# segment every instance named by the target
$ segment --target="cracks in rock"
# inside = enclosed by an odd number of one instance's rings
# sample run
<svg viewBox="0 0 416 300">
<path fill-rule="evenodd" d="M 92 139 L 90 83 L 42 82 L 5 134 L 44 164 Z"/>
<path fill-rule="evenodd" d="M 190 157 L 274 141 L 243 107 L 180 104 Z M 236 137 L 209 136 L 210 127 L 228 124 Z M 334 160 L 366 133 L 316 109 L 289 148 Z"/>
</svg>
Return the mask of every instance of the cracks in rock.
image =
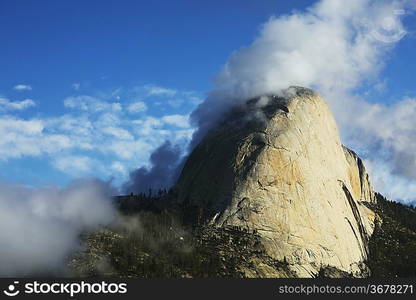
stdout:
<svg viewBox="0 0 416 300">
<path fill-rule="evenodd" d="M 227 216 L 224 221 L 225 222 L 222 223 L 227 224 L 229 219 L 236 217 L 242 222 L 244 223 L 244 225 L 247 229 L 249 228 L 248 223 L 249 215 L 253 212 L 258 214 L 261 212 L 258 206 L 253 206 L 248 197 L 243 197 L 242 199 L 238 201 L 235 211 Z"/>
<path fill-rule="evenodd" d="M 266 229 L 256 228 L 257 231 L 261 231 L 270 232 L 279 233 L 279 231 L 278 230 L 270 229 Z"/>
<path fill-rule="evenodd" d="M 266 144 L 266 145 L 271 148 L 275 150 L 284 150 L 288 152 L 292 152 L 290 150 L 284 147 L 281 147 L 275 146 L 269 143 Z"/>
<path fill-rule="evenodd" d="M 271 143 L 269 137 L 271 137 L 276 140 L 277 136 L 271 135 L 265 131 L 256 131 L 255 133 L 262 135 L 264 135 L 264 137 L 262 137 L 266 140 L 261 142 L 265 144 L 264 145 L 276 150 L 284 150 L 290 152 L 290 150 L 282 146 L 276 146 Z"/>
<path fill-rule="evenodd" d="M 290 233 L 289 233 L 287 237 L 286 243 L 287 241 L 288 245 L 290 243 L 289 240 L 292 236 L 293 237 L 299 239 L 304 240 L 304 238 L 300 236 Z"/>
<path fill-rule="evenodd" d="M 333 253 L 334 252 L 330 249 L 326 247 L 321 244 L 317 244 L 327 252 L 329 252 Z"/>
<path fill-rule="evenodd" d="M 331 201 L 330 203 L 329 199 L 327 199 L 327 203 L 329 204 L 331 208 L 333 207 Z"/>
<path fill-rule="evenodd" d="M 261 190 L 269 191 L 267 190 L 269 189 L 266 189 L 260 181 L 261 180 L 257 180 L 257 182 Z"/>
<path fill-rule="evenodd" d="M 257 180 L 257 183 L 260 189 L 266 191 L 270 191 L 265 187 L 271 187 L 276 184 L 276 180 L 271 181 L 266 183 L 266 184 L 261 183 L 261 181 L 259 180 Z"/>
<path fill-rule="evenodd" d="M 343 181 L 339 180 L 341 183 L 342 181 L 342 187 L 349 204 L 355 220 L 357 224 L 359 232 L 361 239 L 361 241 L 359 240 L 357 235 L 351 223 L 347 217 L 344 218 L 347 220 L 351 227 L 358 242 L 359 242 L 360 248 L 362 248 L 362 252 L 364 256 L 364 257 L 368 257 L 368 244 L 367 246 L 368 236 L 364 226 L 362 222 L 361 216 L 358 208 L 350 192 Z"/>
</svg>

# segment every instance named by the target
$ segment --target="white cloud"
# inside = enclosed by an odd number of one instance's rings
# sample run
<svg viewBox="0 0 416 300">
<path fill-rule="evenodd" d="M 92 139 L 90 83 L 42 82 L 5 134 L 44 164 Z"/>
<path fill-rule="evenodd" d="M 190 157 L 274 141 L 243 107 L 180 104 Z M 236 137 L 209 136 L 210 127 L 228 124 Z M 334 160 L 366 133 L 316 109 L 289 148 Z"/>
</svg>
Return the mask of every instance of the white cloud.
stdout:
<svg viewBox="0 0 416 300">
<path fill-rule="evenodd" d="M 259 35 L 252 44 L 233 53 L 215 80 L 215 87 L 206 100 L 192 115 L 202 134 L 230 106 L 257 96 L 270 93 L 280 93 L 284 89 L 292 85 L 311 87 L 319 91 L 328 101 L 334 112 L 343 136 L 343 142 L 355 149 L 360 149 L 374 165 L 388 164 L 392 176 L 401 176 L 407 180 L 416 181 L 416 122 L 412 114 L 415 110 L 413 100 L 406 100 L 397 104 L 381 105 L 365 99 L 365 95 L 358 96 L 356 90 L 364 86 L 373 86 L 379 91 L 383 88 L 379 74 L 391 50 L 406 34 L 406 30 L 403 26 L 401 20 L 404 16 L 402 12 L 411 13 L 410 1 L 338 0 L 320 0 L 303 12 L 296 11 L 286 15 L 272 18 L 262 26 Z M 380 187 L 380 192 L 388 192 L 394 182 Z"/>
<path fill-rule="evenodd" d="M 137 101 L 130 104 L 129 105 L 127 109 L 130 113 L 136 113 L 143 112 L 147 110 L 147 106 L 145 102 L 141 101 Z"/>
<path fill-rule="evenodd" d="M 416 120 L 414 116 L 416 115 L 416 99 L 406 98 L 396 103 L 387 105 L 383 104 L 371 104 L 358 99 L 350 103 L 350 110 L 347 114 L 351 116 L 355 111 L 354 122 L 350 122 L 348 132 L 344 127 L 345 137 L 353 146 L 362 147 L 367 151 L 368 160 L 373 160 L 373 165 L 379 165 L 386 164 L 387 160 L 390 166 L 384 169 L 390 171 L 392 176 L 400 176 L 416 181 Z M 380 189 L 386 189 L 386 185 L 380 185 Z"/>
<path fill-rule="evenodd" d="M 139 134 L 145 136 L 153 134 L 155 129 L 160 128 L 163 124 L 163 122 L 158 118 L 157 118 L 150 116 L 145 116 L 147 117 L 137 120 L 133 120 L 133 124 L 137 125 L 136 130 Z"/>
<path fill-rule="evenodd" d="M 20 84 L 15 86 L 14 85 L 14 89 L 18 91 L 31 90 L 32 90 L 32 87 L 29 85 Z"/>
<path fill-rule="evenodd" d="M 38 155 L 43 152 L 40 145 L 39 137 L 41 137 L 43 129 L 44 129 L 43 122 L 39 120 L 31 120 L 29 121 L 21 120 L 6 116 L 0 119 L 0 135 L 3 137 L 0 140 L 0 155 L 1 159 L 6 160 L 10 158 L 15 158 L 20 157 L 26 154 L 33 155 Z"/>
<path fill-rule="evenodd" d="M 17 133 L 21 133 L 29 135 L 37 135 L 41 134 L 44 128 L 44 125 L 42 121 L 37 119 L 33 119 L 28 121 L 14 118 L 10 116 L 6 116 L 1 118 L 0 119 L 0 130 L 2 136 L 6 135 L 8 132 L 11 133 L 15 132 Z"/>
<path fill-rule="evenodd" d="M 189 117 L 188 115 L 183 115 L 175 114 L 173 115 L 167 115 L 162 117 L 161 120 L 166 124 L 172 125 L 177 127 L 186 128 L 190 128 Z"/>
<path fill-rule="evenodd" d="M 381 66 L 379 58 L 395 43 L 385 43 L 374 37 L 373 32 L 382 30 L 386 19 L 393 19 L 391 33 L 404 31 L 398 15 L 394 14 L 395 9 L 399 8 L 399 3 L 395 1 L 381 1 L 353 0 L 349 1 L 335 0 L 324 0 L 311 7 L 304 13 L 296 12 L 292 14 L 273 18 L 263 25 L 259 37 L 248 47 L 243 48 L 233 54 L 216 79 L 216 88 L 228 97 L 249 98 L 266 93 L 277 93 L 291 85 L 314 86 L 324 91 L 337 90 L 347 90 L 355 87 L 366 80 L 367 76 L 373 77 Z"/>
<path fill-rule="evenodd" d="M 71 140 L 68 136 L 61 134 L 45 133 L 44 121 L 34 119 L 32 120 L 23 120 L 7 116 L 0 118 L 0 136 L 3 136 L 0 140 L 0 160 L 6 160 L 12 158 L 19 158 L 25 156 L 37 156 L 47 154 L 56 153 L 65 149 L 68 149 L 74 146 L 74 140 Z"/>
<path fill-rule="evenodd" d="M 163 110 L 176 109 L 180 108 L 193 109 L 197 105 L 202 102 L 204 96 L 202 93 L 193 91 L 184 91 L 168 88 L 153 84 L 146 84 L 144 85 L 136 86 L 130 89 L 123 89 L 124 97 L 131 102 L 136 102 L 135 99 L 142 99 L 146 101 L 146 105 L 152 105 L 159 106 L 158 109 Z"/>
<path fill-rule="evenodd" d="M 122 128 L 113 126 L 108 126 L 110 127 L 105 127 L 100 130 L 103 132 L 103 133 L 111 136 L 121 140 L 133 140 L 134 138 L 128 131 Z"/>
<path fill-rule="evenodd" d="M 51 131 L 56 132 L 65 132 L 66 134 L 70 133 L 81 138 L 88 137 L 92 135 L 94 131 L 94 123 L 87 114 L 74 116 L 75 115 L 66 114 L 61 116 L 49 118 L 44 120 L 48 128 L 51 128 Z"/>
<path fill-rule="evenodd" d="M 110 198 L 115 191 L 107 184 L 97 180 L 79 180 L 72 183 L 67 188 L 58 188 L 54 187 L 35 189 L 8 183 L 0 182 L 0 189 L 0 239 L 2 243 L 0 259 L 0 276 L 25 276 L 48 272 L 59 274 L 65 274 L 68 256 L 75 251 L 80 250 L 79 234 L 91 231 L 103 225 L 109 225 L 116 220 L 117 215 Z"/>
<path fill-rule="evenodd" d="M 36 103 L 31 99 L 27 99 L 20 101 L 10 101 L 9 99 L 3 98 L 0 97 L 0 110 L 8 111 L 17 110 L 23 110 L 30 107 L 36 106 Z"/>
<path fill-rule="evenodd" d="M 128 174 L 128 170 L 147 163 L 151 152 L 167 139 L 173 141 L 182 141 L 189 140 L 192 130 L 188 121 L 188 115 L 174 114 L 175 110 L 169 109 L 174 113 L 159 117 L 155 117 L 147 114 L 145 102 L 132 99 L 146 99 L 147 92 L 142 85 L 141 96 L 139 91 L 133 89 L 119 88 L 90 95 L 71 96 L 64 99 L 63 103 L 66 110 L 65 114 L 61 115 L 37 118 L 24 118 L 17 116 L 0 114 L 0 162 L 4 167 L 8 161 L 25 157 L 35 157 L 46 160 L 52 167 L 59 171 L 74 177 L 81 175 L 91 175 L 107 178 L 114 175 L 116 182 L 120 182 L 120 178 Z M 0 100 L 0 110 L 12 112 L 10 106 L 17 107 L 16 103 Z M 130 115 L 130 111 L 138 111 L 141 110 L 140 119 L 135 115 Z M 127 100 L 122 104 L 116 100 L 117 96 Z M 166 105 L 167 96 L 160 100 Z M 198 95 L 194 92 L 192 96 Z"/>
<path fill-rule="evenodd" d="M 0 140 L 0 160 L 4 161 L 13 158 L 19 158 L 27 156 L 58 155 L 63 151 L 72 150 L 91 150 L 96 148 L 98 143 L 94 138 L 94 134 L 93 130 L 89 131 L 85 128 L 81 128 L 83 124 L 88 124 L 87 121 L 83 123 L 81 118 L 71 120 L 67 115 L 61 118 L 43 119 L 31 119 L 27 120 L 10 116 L 0 116 L 0 135 L 3 137 Z"/>
<path fill-rule="evenodd" d="M 174 99 L 169 99 L 167 102 L 170 106 L 174 108 L 178 108 L 184 104 L 184 99 L 182 98 L 176 98 Z"/>
<path fill-rule="evenodd" d="M 154 85 L 145 85 L 144 87 L 147 91 L 147 95 L 150 96 L 174 96 L 177 92 L 177 91 L 172 89 L 166 88 L 160 86 Z"/>
<path fill-rule="evenodd" d="M 189 96 L 188 94 L 188 99 L 189 103 L 196 106 L 203 102 L 203 99 L 201 97 L 192 95 L 191 93 Z"/>
<path fill-rule="evenodd" d="M 182 129 L 175 131 L 175 136 L 172 137 L 171 140 L 173 144 L 180 145 L 187 145 L 192 138 L 192 136 L 195 130 L 194 128 L 188 128 L 186 129 Z"/>
<path fill-rule="evenodd" d="M 132 140 L 114 140 L 108 141 L 102 151 L 116 156 L 116 158 L 130 162 L 125 165 L 130 168 L 134 165 L 140 163 L 144 164 L 150 154 L 151 150 L 155 148 L 161 141 L 156 141 L 161 138 L 160 134 L 155 137 L 155 140 L 140 139 Z"/>
<path fill-rule="evenodd" d="M 166 130 L 165 126 L 169 125 L 183 129 L 185 128 L 193 130 L 189 122 L 189 115 L 173 114 L 175 115 L 167 115 L 160 118 L 149 116 L 138 120 L 134 120 L 133 123 L 138 126 L 135 128 L 138 133 L 143 136 L 157 135 L 161 135 L 165 136 L 169 134 L 171 130 Z"/>
<path fill-rule="evenodd" d="M 123 164 L 123 163 L 119 161 L 116 161 L 112 163 L 111 166 L 112 171 L 120 174 L 124 177 L 128 175 L 128 171 L 127 169 Z"/>
<path fill-rule="evenodd" d="M 82 95 L 80 96 L 73 96 L 69 97 L 64 100 L 64 106 L 68 108 L 73 108 L 85 111 L 97 112 L 108 111 L 118 112 L 122 110 L 121 104 L 116 102 L 117 103 L 112 103 L 100 100 L 94 97 L 86 95 Z"/>
<path fill-rule="evenodd" d="M 414 203 L 416 192 L 416 183 L 414 180 L 401 176 L 396 175 L 394 171 L 390 168 L 393 167 L 388 163 L 383 162 L 383 160 L 365 160 L 364 162 L 371 177 L 372 182 L 377 191 L 383 191 L 383 195 L 390 199 L 395 199 L 405 203 Z"/>
<path fill-rule="evenodd" d="M 81 177 L 86 175 L 90 175 L 94 169 L 94 167 L 97 167 L 97 162 L 91 158 L 87 156 L 71 155 L 64 155 L 62 156 L 56 157 L 52 163 L 55 168 L 60 171 L 64 173 L 77 177 Z"/>
</svg>

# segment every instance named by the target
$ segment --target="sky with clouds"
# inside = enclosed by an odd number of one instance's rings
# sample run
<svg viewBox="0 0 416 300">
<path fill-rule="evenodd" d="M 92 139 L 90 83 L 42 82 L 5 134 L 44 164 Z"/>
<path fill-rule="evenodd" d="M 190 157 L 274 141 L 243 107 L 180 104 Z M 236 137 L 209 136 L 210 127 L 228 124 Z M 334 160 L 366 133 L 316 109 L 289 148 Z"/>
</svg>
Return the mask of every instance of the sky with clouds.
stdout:
<svg viewBox="0 0 416 300">
<path fill-rule="evenodd" d="M 20 180 L 29 185 L 52 184 L 64 184 L 73 178 L 94 176 L 104 179 L 113 179 L 116 185 L 122 182 L 131 170 L 140 166 L 147 166 L 150 153 L 166 140 L 185 145 L 190 138 L 193 131 L 189 122 L 189 113 L 202 99 L 203 93 L 191 90 L 181 91 L 152 84 L 148 84 L 117 88 L 105 91 L 74 85 L 68 96 L 60 100 L 62 108 L 47 113 L 42 111 L 41 106 L 48 105 L 40 99 L 31 99 L 32 85 L 17 84 L 13 89 L 17 95 L 13 98 L 23 100 L 12 100 L 6 96 L 0 98 L 0 133 L 2 137 L 0 144 L 0 150 L 3 180 Z"/>
<path fill-rule="evenodd" d="M 414 116 L 416 92 L 413 75 L 416 70 L 414 55 L 416 23 L 412 7 L 401 1 L 384 1 L 376 8 L 366 0 L 353 0 L 347 5 L 339 1 L 322 1 L 311 8 L 311 1 L 237 1 L 211 1 L 204 3 L 189 0 L 169 1 L 123 1 L 123 5 L 116 1 L 28 1 L 1 1 L 0 6 L 0 35 L 3 41 L 0 51 L 0 179 L 32 186 L 63 185 L 78 177 L 93 176 L 106 180 L 113 179 L 116 186 L 126 180 L 130 171 L 149 164 L 149 157 L 154 150 L 168 140 L 185 148 L 194 130 L 190 123 L 190 115 L 200 103 L 214 94 L 242 99 L 260 92 L 270 92 L 290 84 L 310 86 L 323 93 L 334 109 L 344 142 L 365 158 L 379 188 L 387 184 L 392 186 L 387 192 L 392 198 L 411 199 L 416 190 L 415 157 L 411 154 L 416 120 Z M 356 107 L 365 108 L 365 113 L 355 114 Z M 206 105 L 218 105 L 207 100 Z M 385 160 L 396 161 L 393 165 Z"/>
<path fill-rule="evenodd" d="M 248 1 L 240 8 L 230 4 L 223 5 L 223 10 L 218 10 L 218 3 L 197 5 L 192 1 L 177 1 L 173 4 L 165 1 L 126 1 L 121 5 L 115 1 L 21 1 L 17 2 L 1 1 L 0 6 L 0 35 L 4 41 L 0 50 L 0 129 L 0 179 L 35 186 L 54 184 L 63 185 L 75 177 L 97 176 L 103 179 L 113 178 L 117 185 L 125 179 L 129 171 L 148 164 L 150 153 L 166 140 L 177 142 L 189 139 L 192 132 L 189 122 L 189 114 L 204 98 L 211 85 L 211 79 L 233 50 L 251 39 L 260 23 L 281 7 L 272 1 L 257 7 Z M 243 18 L 250 24 L 236 24 L 229 18 Z M 219 31 L 224 36 L 223 40 L 216 38 Z"/>
</svg>

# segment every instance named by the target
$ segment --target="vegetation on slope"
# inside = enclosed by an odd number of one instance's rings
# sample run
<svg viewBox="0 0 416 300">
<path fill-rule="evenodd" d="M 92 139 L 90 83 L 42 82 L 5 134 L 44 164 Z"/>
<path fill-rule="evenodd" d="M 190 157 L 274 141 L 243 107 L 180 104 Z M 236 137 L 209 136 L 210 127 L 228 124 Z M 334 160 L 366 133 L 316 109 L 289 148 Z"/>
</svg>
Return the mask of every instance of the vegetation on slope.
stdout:
<svg viewBox="0 0 416 300">
<path fill-rule="evenodd" d="M 200 226 L 196 220 L 190 220 L 189 214 L 184 215 L 165 210 L 166 205 L 170 206 L 174 197 L 173 192 L 159 191 L 155 196 L 149 191 L 148 195 L 133 195 L 116 198 L 123 216 L 123 223 L 116 228 L 107 228 L 83 237 L 87 247 L 71 260 L 70 265 L 76 276 L 112 276 L 125 277 L 168 278 L 194 277 L 198 278 L 233 277 L 291 277 L 295 275 L 288 270 L 287 263 L 274 260 L 267 255 L 256 233 L 244 231 L 238 228 L 218 228 L 210 226 Z M 381 195 L 377 194 L 378 203 L 369 205 L 382 219 L 376 223 L 375 231 L 369 242 L 370 257 L 367 263 L 373 277 L 416 277 L 416 208 L 389 201 Z M 350 274 L 328 267 L 322 269 L 317 277 L 350 277 Z M 177 211 L 193 212 L 192 207 L 182 208 Z"/>
<path fill-rule="evenodd" d="M 369 243 L 370 257 L 368 263 L 371 273 L 373 277 L 416 277 L 416 208 L 395 202 L 389 201 L 381 195 L 377 193 L 377 204 L 370 207 L 380 215 L 382 221 L 376 222 L 376 227 Z"/>
<path fill-rule="evenodd" d="M 76 276 L 105 276 L 155 278 L 187 278 L 246 277 L 283 276 L 287 277 L 294 276 L 287 269 L 286 263 L 274 260 L 266 255 L 257 235 L 237 228 L 218 228 L 210 226 L 190 228 L 184 228 L 174 215 L 165 211 L 155 211 L 151 212 L 137 212 L 124 217 L 124 224 L 116 228 L 104 229 L 84 237 L 86 248 L 71 260 L 70 266 Z M 262 261 L 262 268 L 258 266 L 258 261 Z"/>
</svg>

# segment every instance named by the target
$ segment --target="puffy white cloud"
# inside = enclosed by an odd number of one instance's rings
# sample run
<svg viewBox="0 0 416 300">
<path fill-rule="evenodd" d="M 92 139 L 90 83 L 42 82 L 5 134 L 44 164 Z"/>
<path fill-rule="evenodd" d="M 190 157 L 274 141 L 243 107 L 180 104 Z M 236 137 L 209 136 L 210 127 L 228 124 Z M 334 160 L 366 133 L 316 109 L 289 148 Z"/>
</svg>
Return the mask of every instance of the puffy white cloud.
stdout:
<svg viewBox="0 0 416 300">
<path fill-rule="evenodd" d="M 98 162 L 91 158 L 87 156 L 75 155 L 62 155 L 55 158 L 52 163 L 55 168 L 63 173 L 71 175 L 77 178 L 87 175 L 91 175 L 93 170 L 99 166 Z"/>
<path fill-rule="evenodd" d="M 131 113 L 136 113 L 143 112 L 147 110 L 147 106 L 145 102 L 141 101 L 136 101 L 138 102 L 134 102 L 128 105 L 127 110 Z"/>
<path fill-rule="evenodd" d="M 147 92 L 147 95 L 150 96 L 174 96 L 177 92 L 177 90 L 167 88 L 155 85 L 145 85 L 144 87 Z"/>
<path fill-rule="evenodd" d="M 394 199 L 406 203 L 414 204 L 416 192 L 416 181 L 402 176 L 397 175 L 392 169 L 392 164 L 387 163 L 380 159 L 374 159 L 372 160 L 365 160 L 364 162 L 371 177 L 372 183 L 377 191 L 383 191 L 383 195 L 390 199 Z"/>
<path fill-rule="evenodd" d="M 183 91 L 165 87 L 153 84 L 147 84 L 143 85 L 139 85 L 132 88 L 123 90 L 123 98 L 125 98 L 133 103 L 138 101 L 135 99 L 143 99 L 138 102 L 145 102 L 146 106 L 158 106 L 158 109 L 164 111 L 164 110 L 184 108 L 190 110 L 203 101 L 203 96 L 200 92 L 190 91 Z M 142 108 L 142 104 L 138 104 L 138 108 Z"/>
<path fill-rule="evenodd" d="M 105 142 L 105 146 L 100 150 L 104 153 L 112 155 L 121 160 L 125 160 L 126 167 L 130 167 L 133 165 L 138 163 L 145 164 L 147 159 L 150 154 L 151 150 L 153 149 L 160 143 L 161 135 L 153 136 L 153 139 L 143 139 L 139 138 L 134 140 L 109 140 Z"/>
<path fill-rule="evenodd" d="M 413 187 L 416 183 L 416 120 L 414 117 L 416 113 L 416 99 L 406 98 L 402 100 L 391 104 L 379 104 L 369 103 L 359 99 L 351 99 L 349 106 L 349 111 L 345 112 L 345 116 L 354 117 L 353 121 L 347 123 L 347 119 L 341 124 L 341 128 L 344 133 L 345 140 L 357 149 L 361 148 L 363 153 L 371 163 L 372 167 L 372 176 L 377 178 L 378 165 L 384 180 L 378 180 L 379 184 L 375 187 L 380 191 L 393 196 L 392 190 L 397 191 L 397 183 L 399 182 L 403 191 L 396 196 L 408 200 L 409 194 L 404 183 L 408 183 L 409 190 L 413 191 Z M 392 180 L 391 184 L 387 184 L 389 176 Z M 407 194 L 407 198 L 402 197 L 403 194 Z"/>
<path fill-rule="evenodd" d="M 28 121 L 20 119 L 15 118 L 11 116 L 7 116 L 0 118 L 0 130 L 3 136 L 7 134 L 7 132 L 13 133 L 14 132 L 26 134 L 31 135 L 37 135 L 41 133 L 44 128 L 43 120 L 37 119 L 33 119 Z"/>
<path fill-rule="evenodd" d="M 150 116 L 146 116 L 146 117 L 141 119 L 135 120 L 132 122 L 136 125 L 135 129 L 137 133 L 143 136 L 149 136 L 155 133 L 155 131 L 160 129 L 161 126 L 162 128 L 163 122 L 158 118 Z"/>
<path fill-rule="evenodd" d="M 19 158 L 23 156 L 38 156 L 38 155 L 54 153 L 67 149 L 73 146 L 73 141 L 66 135 L 53 133 L 49 134 L 44 134 L 45 127 L 45 123 L 41 120 L 34 119 L 30 120 L 23 120 L 8 116 L 0 117 L 0 135 L 3 137 L 0 140 L 0 159 L 5 160 L 12 158 Z"/>
<path fill-rule="evenodd" d="M 259 36 L 251 45 L 233 53 L 224 67 L 217 77 L 215 90 L 228 98 L 246 99 L 268 93 L 277 93 L 291 85 L 312 86 L 324 91 L 337 90 L 347 90 L 355 87 L 380 70 L 383 55 L 397 40 L 386 43 L 377 38 L 373 33 L 377 32 L 392 36 L 397 32 L 404 32 L 400 16 L 394 13 L 401 7 L 399 1 L 381 1 L 359 0 L 344 1 L 340 0 L 321 0 L 304 12 L 295 12 L 290 14 L 272 18 L 262 26 Z M 383 32 L 386 20 L 391 20 L 390 32 Z"/>
<path fill-rule="evenodd" d="M 15 86 L 14 85 L 14 90 L 21 91 L 28 90 L 32 90 L 32 87 L 29 85 L 19 84 Z"/>
<path fill-rule="evenodd" d="M 50 128 L 51 132 L 64 132 L 67 134 L 71 134 L 78 137 L 78 139 L 88 138 L 93 135 L 95 123 L 94 120 L 91 120 L 88 114 L 78 115 L 67 114 L 57 117 L 53 117 L 44 119 L 45 127 Z"/>
<path fill-rule="evenodd" d="M 114 161 L 111 165 L 111 167 L 112 171 L 120 174 L 124 177 L 127 176 L 128 172 L 128 171 L 125 165 L 123 165 L 123 163 L 119 161 Z"/>
<path fill-rule="evenodd" d="M 159 118 L 148 116 L 144 118 L 132 121 L 136 126 L 137 124 L 136 130 L 140 135 L 145 136 L 153 135 L 158 133 L 164 135 L 170 132 L 163 128 L 167 125 L 174 126 L 180 128 L 186 128 L 192 130 L 189 120 L 189 115 L 173 114 L 175 115 L 166 115 Z"/>
<path fill-rule="evenodd" d="M 8 116 L 0 117 L 0 154 L 1 160 L 31 156 L 41 156 L 48 155 L 52 157 L 53 166 L 62 171 L 71 163 L 71 159 L 74 159 L 74 168 L 84 172 L 91 167 L 91 160 L 87 160 L 86 157 L 95 158 L 99 153 L 121 159 L 127 167 L 140 163 L 145 164 L 150 152 L 167 138 L 175 139 L 177 135 L 183 137 L 184 133 L 171 129 L 154 127 L 155 124 L 164 124 L 160 119 L 148 117 L 151 122 L 147 121 L 144 130 L 135 130 L 137 126 L 134 121 L 127 120 L 111 115 L 102 116 L 96 119 L 92 119 L 86 116 L 75 116 L 65 115 L 57 118 L 35 119 L 26 120 Z M 77 159 L 75 164 L 76 153 L 82 150 L 84 159 Z M 99 164 L 106 166 L 105 161 L 99 161 L 93 169 Z M 77 172 L 69 172 L 74 176 Z M 118 127 L 112 124 L 119 124 Z"/>
<path fill-rule="evenodd" d="M 178 127 L 185 128 L 190 128 L 189 117 L 188 115 L 183 115 L 175 114 L 173 115 L 167 115 L 162 117 L 161 119 L 164 123 Z"/>
<path fill-rule="evenodd" d="M 132 134 L 130 134 L 130 132 L 122 128 L 113 126 L 108 126 L 110 127 L 105 127 L 101 129 L 103 133 L 114 137 L 118 139 L 125 140 L 133 140 L 134 138 Z"/>
<path fill-rule="evenodd" d="M 146 165 L 152 151 L 162 144 L 167 139 L 173 141 L 184 141 L 189 140 L 193 130 L 189 124 L 187 115 L 173 114 L 160 117 L 152 117 L 143 111 L 139 120 L 135 119 L 129 114 L 131 110 L 137 111 L 142 110 L 146 107 L 144 102 L 128 100 L 142 98 L 137 93 L 129 94 L 129 89 L 118 88 L 109 92 L 98 92 L 94 96 L 86 95 L 66 97 L 63 102 L 66 112 L 62 115 L 37 118 L 29 118 L 0 114 L 0 133 L 3 137 L 0 141 L 0 163 L 5 164 L 8 160 L 26 157 L 36 157 L 48 160 L 51 166 L 60 171 L 73 177 L 84 175 L 94 175 L 103 178 L 114 176 L 117 183 L 128 174 L 128 170 L 139 165 Z M 125 103 L 121 104 L 114 96 L 126 99 Z M 167 95 L 163 101 L 168 100 Z"/>
<path fill-rule="evenodd" d="M 108 111 L 118 112 L 122 110 L 121 104 L 119 103 L 109 102 L 103 101 L 91 96 L 85 95 L 79 96 L 72 96 L 65 99 L 64 102 L 65 107 L 69 108 L 73 108 L 85 111 L 97 112 Z"/>
<path fill-rule="evenodd" d="M 19 110 L 23 110 L 30 107 L 36 106 L 36 103 L 31 99 L 27 99 L 20 101 L 10 101 L 9 99 L 3 98 L 0 97 L 0 110 L 7 111 Z"/>
</svg>

